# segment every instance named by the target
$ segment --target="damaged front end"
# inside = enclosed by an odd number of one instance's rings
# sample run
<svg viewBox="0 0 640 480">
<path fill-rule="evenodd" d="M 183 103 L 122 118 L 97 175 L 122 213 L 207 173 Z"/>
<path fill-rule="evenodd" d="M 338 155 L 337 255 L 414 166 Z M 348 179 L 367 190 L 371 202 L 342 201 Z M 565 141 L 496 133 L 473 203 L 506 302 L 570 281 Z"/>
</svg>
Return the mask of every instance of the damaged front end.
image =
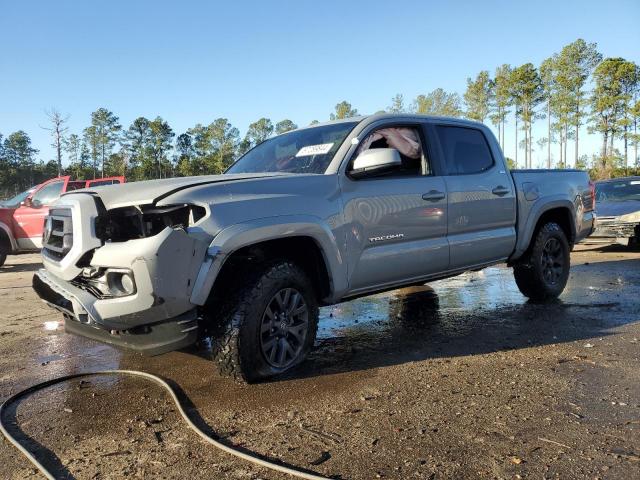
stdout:
<svg viewBox="0 0 640 480">
<path fill-rule="evenodd" d="M 203 206 L 185 204 L 164 206 L 151 205 L 129 206 L 106 210 L 97 196 L 84 193 L 64 196 L 54 208 L 43 238 L 43 262 L 46 267 L 34 275 L 34 288 L 43 300 L 64 314 L 67 331 L 150 354 L 157 354 L 187 346 L 198 339 L 197 306 L 190 302 L 191 293 L 211 238 L 197 227 L 198 222 L 208 215 L 208 209 Z"/>
</svg>

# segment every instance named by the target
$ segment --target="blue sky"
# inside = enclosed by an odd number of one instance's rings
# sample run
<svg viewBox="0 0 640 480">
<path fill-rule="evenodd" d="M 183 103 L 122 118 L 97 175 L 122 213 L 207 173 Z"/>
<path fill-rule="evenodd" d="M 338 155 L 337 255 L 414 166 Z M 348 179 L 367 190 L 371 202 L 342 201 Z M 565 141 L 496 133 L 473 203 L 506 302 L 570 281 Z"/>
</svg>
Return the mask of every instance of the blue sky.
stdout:
<svg viewBox="0 0 640 480">
<path fill-rule="evenodd" d="M 265 115 L 275 122 L 287 117 L 300 125 L 327 119 L 335 104 L 346 98 L 362 113 L 372 113 L 389 105 L 392 95 L 403 92 L 406 101 L 439 87 L 462 94 L 468 77 L 506 62 L 516 66 L 530 61 L 536 64 L 579 37 L 597 43 L 604 56 L 620 56 L 640 63 L 640 1 L 554 1 L 520 2 L 509 1 L 459 2 L 307 1 L 203 2 L 127 1 L 36 1 L 0 0 L 0 134 L 25 129 L 44 160 L 54 158 L 48 133 L 39 127 L 46 124 L 45 110 L 53 107 L 70 116 L 69 131 L 79 133 L 89 124 L 90 112 L 103 105 L 115 113 L 126 128 L 137 116 L 163 116 L 178 134 L 197 123 L 208 123 L 218 117 L 227 117 L 243 134 L 249 123 Z M 513 156 L 512 120 L 507 129 L 506 155 Z M 585 149 L 595 151 L 599 144 L 596 136 L 585 141 Z M 534 131 L 534 137 L 544 135 L 544 121 Z"/>
</svg>

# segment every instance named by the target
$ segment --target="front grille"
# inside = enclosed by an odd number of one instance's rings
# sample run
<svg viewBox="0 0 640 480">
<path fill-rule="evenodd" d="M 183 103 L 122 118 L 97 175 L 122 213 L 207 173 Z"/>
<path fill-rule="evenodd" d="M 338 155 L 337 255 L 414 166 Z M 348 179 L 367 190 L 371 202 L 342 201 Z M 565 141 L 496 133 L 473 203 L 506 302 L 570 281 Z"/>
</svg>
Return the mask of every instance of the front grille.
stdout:
<svg viewBox="0 0 640 480">
<path fill-rule="evenodd" d="M 71 249 L 73 245 L 73 232 L 72 213 L 70 209 L 66 208 L 55 208 L 50 210 L 49 214 L 44 220 L 43 243 L 43 250 L 46 255 L 55 260 L 62 260 Z"/>
</svg>

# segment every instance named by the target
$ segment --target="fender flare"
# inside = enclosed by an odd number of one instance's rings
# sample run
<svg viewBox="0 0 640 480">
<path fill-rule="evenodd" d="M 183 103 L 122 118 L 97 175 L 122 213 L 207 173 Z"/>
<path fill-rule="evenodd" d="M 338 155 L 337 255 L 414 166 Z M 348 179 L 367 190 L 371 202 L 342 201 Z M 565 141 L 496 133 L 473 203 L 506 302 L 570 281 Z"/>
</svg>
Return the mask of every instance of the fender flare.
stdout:
<svg viewBox="0 0 640 480">
<path fill-rule="evenodd" d="M 553 196 L 551 200 L 547 197 L 543 197 L 536 201 L 530 210 L 525 224 L 523 228 L 520 232 L 515 251 L 510 258 L 510 261 L 518 259 L 528 248 L 532 240 L 535 229 L 541 217 L 547 212 L 555 209 L 562 208 L 568 210 L 569 214 L 570 227 L 572 232 L 572 237 L 576 236 L 576 214 L 575 203 L 570 200 L 565 196 Z"/>
<path fill-rule="evenodd" d="M 18 249 L 17 244 L 14 237 L 12 232 L 8 225 L 7 226 L 4 222 L 0 222 L 0 230 L 2 230 L 6 235 L 9 240 L 9 241 L 11 248 L 11 252 L 7 252 L 7 253 L 11 253 L 17 251 Z"/>
<path fill-rule="evenodd" d="M 306 215 L 285 215 L 283 216 L 266 217 L 228 226 L 218 233 L 211 242 L 203 263 L 196 278 L 190 299 L 191 303 L 198 305 L 204 305 L 209 295 L 217 276 L 228 257 L 239 249 L 266 241 L 299 236 L 309 237 L 316 242 L 322 254 L 330 281 L 330 297 L 347 289 L 346 265 L 342 256 L 336 239 L 328 225 L 318 217 Z"/>
</svg>

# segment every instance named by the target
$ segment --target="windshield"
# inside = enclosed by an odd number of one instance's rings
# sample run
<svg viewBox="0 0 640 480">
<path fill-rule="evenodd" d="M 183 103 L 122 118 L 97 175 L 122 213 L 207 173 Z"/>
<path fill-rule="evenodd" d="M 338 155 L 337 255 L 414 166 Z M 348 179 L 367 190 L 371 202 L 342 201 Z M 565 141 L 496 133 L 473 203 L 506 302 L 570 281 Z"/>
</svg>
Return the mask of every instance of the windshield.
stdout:
<svg viewBox="0 0 640 480">
<path fill-rule="evenodd" d="M 229 168 L 226 173 L 282 172 L 295 173 L 307 173 L 324 174 L 339 147 L 358 122 L 342 122 L 334 124 L 292 131 L 267 140 L 257 146 L 248 152 Z"/>
<path fill-rule="evenodd" d="M 640 200 L 640 179 L 625 179 L 627 180 L 622 180 L 596 184 L 596 201 L 615 201 Z"/>
<path fill-rule="evenodd" d="M 7 200 L 0 201 L 0 205 L 11 208 L 13 207 L 17 207 L 26 199 L 28 195 L 34 191 L 36 187 L 33 187 Z"/>
</svg>

